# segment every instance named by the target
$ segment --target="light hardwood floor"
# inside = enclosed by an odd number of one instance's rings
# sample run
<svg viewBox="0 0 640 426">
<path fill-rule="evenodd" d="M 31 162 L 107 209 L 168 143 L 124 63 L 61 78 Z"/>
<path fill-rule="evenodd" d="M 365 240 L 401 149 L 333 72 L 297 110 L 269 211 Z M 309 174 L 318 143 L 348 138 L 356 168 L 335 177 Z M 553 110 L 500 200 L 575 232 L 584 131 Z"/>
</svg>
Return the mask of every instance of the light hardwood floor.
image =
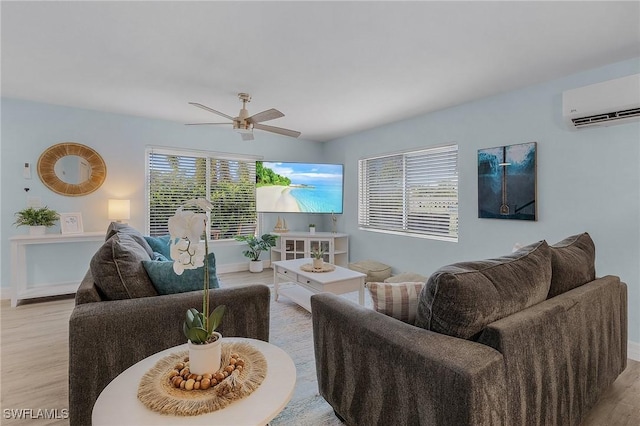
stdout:
<svg viewBox="0 0 640 426">
<path fill-rule="evenodd" d="M 68 320 L 74 305 L 72 297 L 59 297 L 33 303 L 26 303 L 11 309 L 9 300 L 3 300 L 0 304 L 1 329 L 0 333 L 1 393 L 0 405 L 2 409 L 0 425 L 68 425 L 68 421 L 63 419 L 42 420 L 24 420 L 8 419 L 6 409 L 32 409 L 35 416 L 38 409 L 45 409 L 61 418 L 64 414 L 63 409 L 68 408 L 68 359 L 67 346 L 58 343 L 68 341 Z M 601 398 L 585 420 L 582 426 L 628 426 L 640 424 L 640 362 L 629 360 L 627 368 Z M 220 275 L 220 280 L 227 286 L 251 282 L 272 283 L 272 269 L 267 269 L 262 274 L 244 272 Z"/>
</svg>

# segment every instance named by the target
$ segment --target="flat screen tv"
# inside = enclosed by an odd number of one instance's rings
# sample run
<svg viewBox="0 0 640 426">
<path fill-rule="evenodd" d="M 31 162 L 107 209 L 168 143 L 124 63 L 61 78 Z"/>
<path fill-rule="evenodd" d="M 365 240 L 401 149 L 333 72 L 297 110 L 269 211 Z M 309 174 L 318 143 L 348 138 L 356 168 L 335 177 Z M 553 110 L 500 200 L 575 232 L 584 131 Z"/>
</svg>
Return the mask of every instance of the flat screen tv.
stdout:
<svg viewBox="0 0 640 426">
<path fill-rule="evenodd" d="M 256 166 L 256 211 L 261 212 L 284 213 L 330 213 L 341 214 L 343 210 L 343 165 L 339 164 L 306 163 L 296 162 L 277 162 L 257 161 Z"/>
</svg>

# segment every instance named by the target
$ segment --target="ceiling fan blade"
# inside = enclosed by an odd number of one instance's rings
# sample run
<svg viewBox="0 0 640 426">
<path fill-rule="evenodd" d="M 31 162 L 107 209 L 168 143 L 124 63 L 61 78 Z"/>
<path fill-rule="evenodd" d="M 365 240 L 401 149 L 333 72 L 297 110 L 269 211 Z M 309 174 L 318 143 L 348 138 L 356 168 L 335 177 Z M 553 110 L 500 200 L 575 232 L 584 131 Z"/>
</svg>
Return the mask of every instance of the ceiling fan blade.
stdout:
<svg viewBox="0 0 640 426">
<path fill-rule="evenodd" d="M 265 125 L 261 124 L 254 124 L 254 129 L 258 129 L 275 133 L 296 138 L 301 135 L 301 133 L 297 131 L 282 128 L 278 127 Z"/>
<path fill-rule="evenodd" d="M 253 133 L 241 133 L 241 136 L 243 141 L 247 141 L 254 140 L 254 138 Z"/>
<path fill-rule="evenodd" d="M 184 124 L 190 126 L 201 125 L 230 125 L 234 123 L 212 123 L 206 122 L 204 123 L 186 123 Z"/>
<path fill-rule="evenodd" d="M 273 109 L 266 110 L 258 113 L 246 119 L 249 123 L 258 123 L 284 117 L 283 113 L 276 109 L 272 108 Z"/>
<path fill-rule="evenodd" d="M 193 102 L 189 102 L 189 104 L 221 116 L 233 121 L 235 119 L 234 118 L 228 115 L 213 109 L 201 104 Z"/>
</svg>

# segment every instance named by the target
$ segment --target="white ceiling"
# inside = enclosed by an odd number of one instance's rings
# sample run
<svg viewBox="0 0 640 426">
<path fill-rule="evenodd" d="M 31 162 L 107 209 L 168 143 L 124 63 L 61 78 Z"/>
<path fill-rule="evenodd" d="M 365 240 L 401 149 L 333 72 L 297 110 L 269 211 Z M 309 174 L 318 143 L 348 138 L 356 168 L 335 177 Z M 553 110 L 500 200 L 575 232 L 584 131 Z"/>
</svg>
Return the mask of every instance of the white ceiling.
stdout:
<svg viewBox="0 0 640 426">
<path fill-rule="evenodd" d="M 183 123 L 226 120 L 187 104 L 194 100 L 235 117 L 240 109 L 237 92 L 248 92 L 254 97 L 248 108 L 252 114 L 274 106 L 287 116 L 264 124 L 300 130 L 305 140 L 325 141 L 377 126 L 640 55 L 640 2 L 179 2 L 1 2 L 1 96 L 162 119 Z"/>
</svg>

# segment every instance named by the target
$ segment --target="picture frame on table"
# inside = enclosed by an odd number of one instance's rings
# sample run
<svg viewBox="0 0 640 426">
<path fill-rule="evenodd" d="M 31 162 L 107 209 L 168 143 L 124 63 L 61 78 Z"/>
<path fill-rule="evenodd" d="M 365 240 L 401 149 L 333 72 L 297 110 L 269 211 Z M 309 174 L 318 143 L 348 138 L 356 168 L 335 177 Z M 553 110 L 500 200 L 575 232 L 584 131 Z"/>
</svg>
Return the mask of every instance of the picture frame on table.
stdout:
<svg viewBox="0 0 640 426">
<path fill-rule="evenodd" d="M 72 234 L 83 233 L 83 229 L 82 214 L 78 212 L 72 213 L 61 213 L 60 216 L 61 234 Z"/>
</svg>

